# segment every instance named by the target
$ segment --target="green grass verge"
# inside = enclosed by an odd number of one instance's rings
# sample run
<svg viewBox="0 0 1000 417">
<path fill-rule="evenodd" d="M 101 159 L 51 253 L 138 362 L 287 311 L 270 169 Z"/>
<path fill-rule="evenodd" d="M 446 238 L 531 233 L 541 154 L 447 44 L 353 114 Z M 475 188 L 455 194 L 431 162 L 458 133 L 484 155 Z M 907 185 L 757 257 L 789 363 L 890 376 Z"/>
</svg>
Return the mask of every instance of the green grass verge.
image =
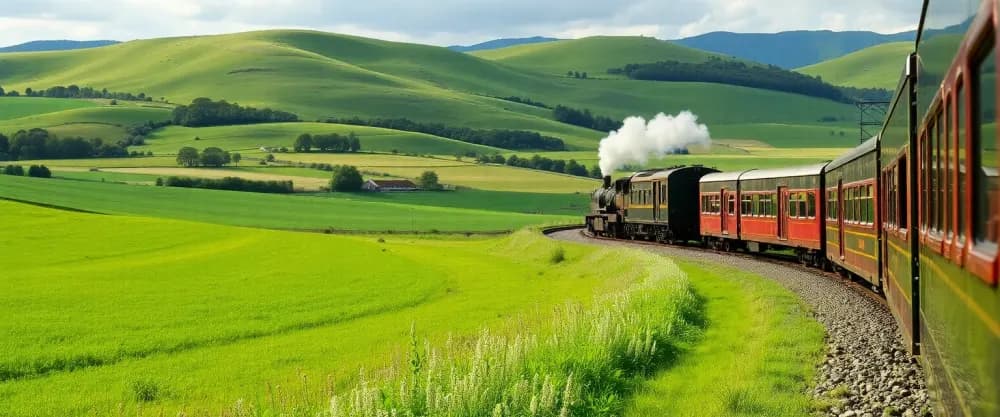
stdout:
<svg viewBox="0 0 1000 417">
<path fill-rule="evenodd" d="M 529 231 L 494 239 L 423 240 L 403 237 L 348 237 L 239 228 L 169 220 L 74 213 L 0 201 L 6 231 L 0 238 L 0 261 L 4 266 L 0 307 L 0 319 L 0 369 L 6 372 L 0 390 L 5 415 L 108 415 L 148 413 L 216 415 L 238 402 L 249 406 L 277 398 L 328 407 L 330 392 L 353 384 L 358 368 L 375 369 L 405 351 L 411 324 L 432 344 L 467 340 L 485 327 L 495 329 L 550 325 L 551 310 L 566 303 L 590 306 L 594 295 L 616 293 L 644 281 L 653 266 L 638 269 L 620 261 L 631 256 L 618 251 L 555 242 Z M 550 255 L 559 249 L 564 260 L 554 264 Z"/>
<path fill-rule="evenodd" d="M 0 197 L 56 206 L 110 214 L 126 214 L 169 218 L 241 226 L 288 229 L 320 230 L 448 232 L 503 231 L 515 230 L 526 225 L 556 222 L 579 222 L 579 216 L 539 215 L 421 205 L 412 205 L 394 202 L 354 200 L 349 198 L 324 198 L 305 195 L 283 195 L 107 183 L 5 176 L 0 176 Z"/>
<path fill-rule="evenodd" d="M 730 416 L 756 415 L 777 416 L 808 416 L 812 410 L 812 398 L 808 390 L 812 383 L 815 369 L 821 359 L 824 345 L 824 329 L 811 316 L 800 300 L 779 284 L 745 272 L 701 263 L 681 263 L 682 268 L 689 276 L 696 293 L 703 297 L 707 326 L 701 338 L 687 347 L 676 366 L 662 372 L 644 384 L 627 409 L 625 416 Z"/>
</svg>

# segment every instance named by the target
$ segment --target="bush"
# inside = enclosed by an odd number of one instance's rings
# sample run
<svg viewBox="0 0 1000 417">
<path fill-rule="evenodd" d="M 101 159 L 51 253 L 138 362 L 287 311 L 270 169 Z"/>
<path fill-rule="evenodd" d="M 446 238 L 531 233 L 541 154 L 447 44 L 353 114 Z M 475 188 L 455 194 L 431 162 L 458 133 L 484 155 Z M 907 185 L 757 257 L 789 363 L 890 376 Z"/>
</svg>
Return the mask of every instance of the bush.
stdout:
<svg viewBox="0 0 1000 417">
<path fill-rule="evenodd" d="M 565 249 L 561 246 L 557 246 L 552 252 L 550 258 L 550 262 L 553 264 L 557 264 L 563 262 L 565 259 Z"/>
<path fill-rule="evenodd" d="M 27 173 L 29 177 L 44 178 L 50 178 L 51 174 L 50 170 L 44 165 L 31 165 L 28 170 Z"/>
<path fill-rule="evenodd" d="M 131 389 L 134 400 L 138 402 L 149 402 L 154 401 L 159 397 L 160 389 L 157 383 L 149 380 L 137 380 L 132 382 Z"/>
<path fill-rule="evenodd" d="M 24 170 L 22 166 L 18 165 L 6 165 L 3 170 L 3 174 L 5 175 L 24 176 Z"/>
<path fill-rule="evenodd" d="M 208 98 L 197 98 L 189 104 L 176 107 L 173 112 L 173 122 L 178 125 L 193 127 L 247 124 L 277 122 L 294 122 L 299 120 L 297 115 L 287 112 L 273 110 L 269 108 L 257 109 L 250 107 L 244 107 L 234 103 L 229 103 L 224 100 L 216 102 Z"/>
<path fill-rule="evenodd" d="M 420 187 L 425 190 L 440 190 L 442 187 L 439 181 L 438 175 L 433 171 L 426 171 L 421 174 L 418 182 Z"/>
<path fill-rule="evenodd" d="M 214 179 L 183 177 L 172 176 L 167 178 L 164 184 L 165 186 L 187 188 L 200 188 L 265 193 L 290 193 L 294 192 L 293 181 L 265 181 L 249 180 L 237 177 L 227 177 L 220 179 Z"/>
<path fill-rule="evenodd" d="M 345 165 L 339 165 L 332 167 L 334 173 L 330 185 L 331 191 L 347 192 L 360 191 L 363 181 L 360 171 L 355 166 Z"/>
</svg>

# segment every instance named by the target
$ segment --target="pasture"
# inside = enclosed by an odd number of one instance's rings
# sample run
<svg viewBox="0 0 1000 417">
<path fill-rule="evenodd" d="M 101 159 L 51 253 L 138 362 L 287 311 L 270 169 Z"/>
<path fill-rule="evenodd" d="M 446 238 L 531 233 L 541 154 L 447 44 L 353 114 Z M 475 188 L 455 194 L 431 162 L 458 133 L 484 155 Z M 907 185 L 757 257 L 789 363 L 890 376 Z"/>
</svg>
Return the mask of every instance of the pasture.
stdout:
<svg viewBox="0 0 1000 417">
<path fill-rule="evenodd" d="M 633 268 L 621 261 L 632 254 L 554 242 L 529 232 L 493 239 L 421 240 L 389 235 L 383 242 L 374 236 L 349 237 L 249 229 L 159 219 L 74 213 L 0 201 L 0 212 L 10 224 L 0 239 L 0 258 L 5 266 L 0 305 L 7 320 L 0 322 L 0 396 L 7 416 L 135 413 L 141 410 L 194 415 L 215 414 L 238 403 L 266 406 L 268 399 L 282 399 L 274 407 L 295 403 L 312 408 L 328 407 L 330 390 L 339 390 L 355 378 L 360 368 L 378 369 L 404 351 L 412 325 L 421 337 L 438 344 L 448 338 L 464 338 L 486 327 L 496 330 L 551 327 L 546 311 L 569 302 L 587 306 L 596 294 L 615 293 L 643 282 L 653 268 Z M 559 247 L 563 260 L 553 265 L 549 257 Z M 667 274 L 682 287 L 682 277 Z"/>
<path fill-rule="evenodd" d="M 346 198 L 324 198 L 306 195 L 283 195 L 123 184 L 4 176 L 0 176 L 0 198 L 12 199 L 53 206 L 110 214 L 122 214 L 169 218 L 241 226 L 280 229 L 321 230 L 423 232 L 439 231 L 446 232 L 511 231 L 528 225 L 547 223 L 575 223 L 580 221 L 578 216 L 542 215 L 406 204 L 389 201 L 361 200 Z M 490 194 L 479 194 L 470 198 L 488 199 Z M 488 203 L 478 202 L 469 205 L 478 206 Z"/>
<path fill-rule="evenodd" d="M 95 103 L 83 100 L 65 99 L 56 99 L 29 97 L 8 97 L 0 96 L 0 121 L 35 115 L 96 106 Z"/>
<path fill-rule="evenodd" d="M 135 103 L 112 106 L 106 105 L 98 106 L 92 101 L 75 99 L 70 101 L 85 104 L 78 107 L 65 110 L 27 114 L 11 119 L 0 119 L 0 132 L 9 136 L 19 130 L 27 130 L 33 128 L 43 128 L 64 137 L 77 136 L 88 138 L 96 137 L 112 143 L 125 136 L 125 127 L 149 121 L 162 121 L 170 118 L 170 110 L 155 104 L 144 106 Z M 64 100 L 48 98 L 11 98 L 29 100 Z"/>
<path fill-rule="evenodd" d="M 893 42 L 870 47 L 833 59 L 798 69 L 795 71 L 814 76 L 819 76 L 831 84 L 864 88 L 880 88 L 895 91 L 904 68 L 905 60 L 909 53 L 913 52 L 914 44 L 910 42 Z"/>
</svg>

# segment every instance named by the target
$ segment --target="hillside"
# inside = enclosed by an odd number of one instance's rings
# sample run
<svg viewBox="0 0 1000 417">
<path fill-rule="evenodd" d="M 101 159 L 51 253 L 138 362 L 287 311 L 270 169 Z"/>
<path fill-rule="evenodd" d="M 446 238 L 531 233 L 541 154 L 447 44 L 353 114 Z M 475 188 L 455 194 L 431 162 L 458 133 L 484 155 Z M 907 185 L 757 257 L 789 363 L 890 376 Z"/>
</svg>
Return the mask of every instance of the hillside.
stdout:
<svg viewBox="0 0 1000 417">
<path fill-rule="evenodd" d="M 459 52 L 469 52 L 502 48 L 518 45 L 538 43 L 554 41 L 558 40 L 557 38 L 534 36 L 535 37 L 523 38 L 502 38 L 465 46 L 461 45 L 448 46 L 449 49 Z"/>
<path fill-rule="evenodd" d="M 775 33 L 746 33 L 714 32 L 673 41 L 679 44 L 689 47 L 733 56 L 758 62 L 775 65 L 788 69 L 806 66 L 835 58 L 872 46 L 891 42 L 912 41 L 915 35 L 913 31 L 893 34 L 883 34 L 865 31 L 851 31 L 839 32 L 823 30 L 819 31 L 790 31 Z"/>
<path fill-rule="evenodd" d="M 520 68 L 556 75 L 564 75 L 569 71 L 587 72 L 590 77 L 607 77 L 607 69 L 621 67 L 627 64 L 673 60 L 683 62 L 701 62 L 707 60 L 713 54 L 677 45 L 673 43 L 648 37 L 620 37 L 599 36 L 585 38 L 515 46 L 478 52 L 474 52 L 473 55 Z"/>
<path fill-rule="evenodd" d="M 92 48 L 111 45 L 119 43 L 118 41 L 108 40 L 80 41 L 66 40 L 38 40 L 5 47 L 0 47 L 0 53 L 19 52 L 29 52 L 52 51 L 70 50 Z"/>
<path fill-rule="evenodd" d="M 894 42 L 870 47 L 844 56 L 801 68 L 795 71 L 810 75 L 822 77 L 824 81 L 837 85 L 865 88 L 881 88 L 893 90 L 897 85 L 907 55 L 914 50 L 912 42 Z"/>
<path fill-rule="evenodd" d="M 514 64 L 519 61 L 529 64 L 542 55 L 553 59 L 538 62 L 534 68 L 551 67 L 553 74 L 562 61 L 580 70 L 602 71 L 614 66 L 646 59 L 702 60 L 710 55 L 649 38 L 595 38 L 520 46 L 528 49 L 515 54 L 510 47 L 493 52 L 509 54 L 496 62 L 438 47 L 393 42 L 310 31 L 275 30 L 224 35 L 140 40 L 102 48 L 42 53 L 17 53 L 0 55 L 0 85 L 9 90 L 74 84 L 119 91 L 141 92 L 176 103 L 184 103 L 201 96 L 294 112 L 306 121 L 331 117 L 400 117 L 459 126 L 531 130 L 564 139 L 571 149 L 593 149 L 604 133 L 553 121 L 549 110 L 493 98 L 519 96 L 553 105 L 562 104 L 617 118 L 691 109 L 709 124 L 815 124 L 821 119 L 850 120 L 855 116 L 853 107 L 825 100 L 740 87 L 695 83 L 667 83 L 621 80 L 582 80 L 548 75 Z"/>
</svg>

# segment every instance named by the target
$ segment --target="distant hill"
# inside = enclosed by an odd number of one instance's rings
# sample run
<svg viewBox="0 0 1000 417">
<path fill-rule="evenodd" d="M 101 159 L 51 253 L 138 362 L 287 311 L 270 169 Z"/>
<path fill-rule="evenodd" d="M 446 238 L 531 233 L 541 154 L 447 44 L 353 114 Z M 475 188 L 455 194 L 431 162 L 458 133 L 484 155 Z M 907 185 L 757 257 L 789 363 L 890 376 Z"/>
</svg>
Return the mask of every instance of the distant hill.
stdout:
<svg viewBox="0 0 1000 417">
<path fill-rule="evenodd" d="M 912 42 L 893 42 L 870 47 L 833 59 L 795 70 L 805 74 L 822 77 L 824 81 L 836 85 L 864 88 L 882 88 L 891 90 L 895 89 L 903 68 L 906 57 L 912 51 L 914 46 Z"/>
<path fill-rule="evenodd" d="M 914 41 L 915 31 L 892 34 L 881 34 L 873 32 L 859 31 L 836 32 L 824 30 L 822 31 L 790 31 L 770 34 L 758 33 L 746 33 L 714 32 L 673 41 L 679 44 L 693 48 L 710 51 L 777 66 L 788 69 L 799 68 L 842 56 L 869 47 L 889 42 Z"/>
<path fill-rule="evenodd" d="M 626 37 L 596 36 L 585 38 L 515 46 L 505 48 L 474 52 L 475 56 L 530 70 L 556 75 L 564 75 L 569 71 L 587 72 L 590 78 L 608 77 L 607 70 L 613 68 L 619 68 L 628 64 L 653 62 L 667 60 L 683 62 L 703 62 L 715 54 L 685 47 L 671 42 L 649 37 Z"/>
<path fill-rule="evenodd" d="M 559 40 L 556 38 L 536 36 L 535 37 L 523 38 L 503 38 L 466 46 L 459 45 L 449 46 L 448 49 L 459 52 L 469 52 L 502 48 L 518 45 L 548 42 Z"/>
<path fill-rule="evenodd" d="M 568 65 L 574 70 L 600 72 L 629 63 L 669 59 L 700 62 L 714 55 L 655 39 L 635 37 L 605 37 L 505 47 L 509 60 L 490 60 L 440 47 L 386 41 L 313 31 L 273 30 L 220 35 L 138 40 L 100 48 L 44 53 L 0 53 L 0 77 L 4 89 L 22 91 L 71 84 L 139 93 L 177 103 L 187 103 L 198 96 L 292 112 L 309 121 L 331 118 L 398 118 L 476 128 L 529 130 L 563 139 L 572 150 L 593 150 L 605 133 L 554 121 L 550 110 L 506 100 L 500 97 L 520 97 L 554 106 L 560 104 L 614 118 L 689 110 L 699 115 L 700 121 L 710 124 L 716 137 L 767 140 L 789 125 L 816 127 L 825 134 L 830 128 L 827 120 L 854 120 L 855 107 L 813 97 L 728 85 L 690 82 L 649 82 L 624 79 L 586 80 L 565 77 Z M 555 44 L 558 48 L 510 53 L 513 48 L 538 48 Z"/>
<path fill-rule="evenodd" d="M 32 41 L 16 45 L 0 48 L 0 53 L 15 52 L 29 52 L 52 51 L 70 50 L 92 48 L 113 45 L 121 42 L 110 40 L 77 41 L 67 40 L 39 40 L 37 41 Z"/>
</svg>

